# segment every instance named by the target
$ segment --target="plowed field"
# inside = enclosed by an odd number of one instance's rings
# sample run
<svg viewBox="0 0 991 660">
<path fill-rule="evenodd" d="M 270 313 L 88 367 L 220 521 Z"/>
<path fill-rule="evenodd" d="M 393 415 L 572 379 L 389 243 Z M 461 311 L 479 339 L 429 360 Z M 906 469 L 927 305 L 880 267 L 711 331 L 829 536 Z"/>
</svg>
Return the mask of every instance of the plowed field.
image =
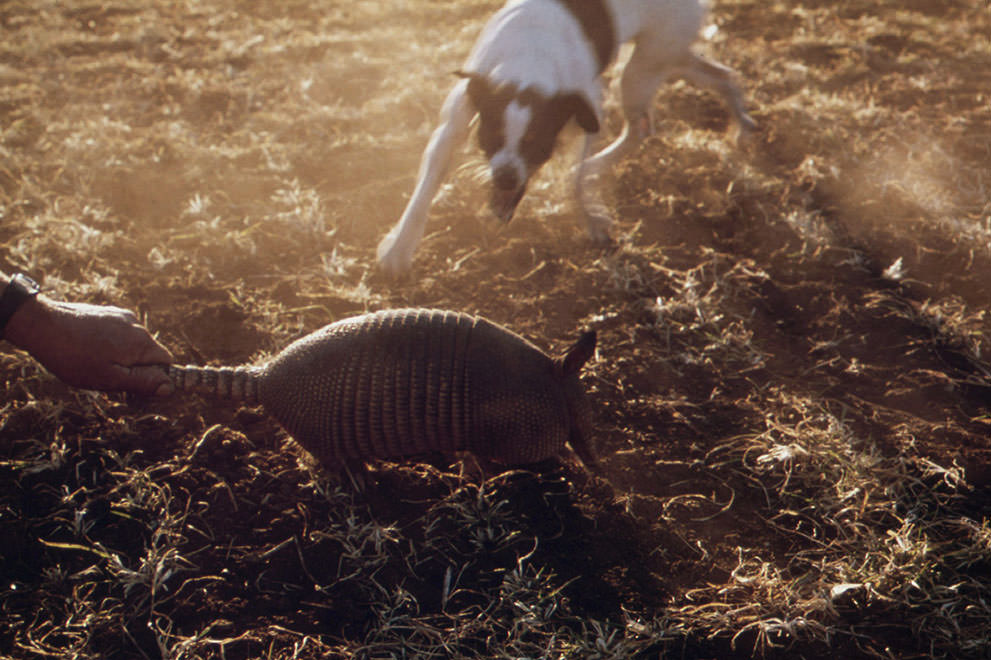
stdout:
<svg viewBox="0 0 991 660">
<path fill-rule="evenodd" d="M 557 353 L 588 327 L 598 331 L 600 349 L 584 371 L 602 466 L 588 475 L 567 461 L 491 475 L 462 460 L 373 464 L 363 486 L 319 468 L 263 411 L 178 396 L 162 400 L 71 390 L 5 343 L 0 362 L 0 656 L 20 658 L 538 658 L 986 658 L 991 656 L 991 288 L 991 9 L 985 0 L 717 1 L 702 51 L 737 69 L 759 130 L 741 146 L 727 135 L 729 117 L 717 97 L 679 82 L 657 96 L 656 134 L 608 180 L 603 197 L 617 219 L 612 245 L 590 244 L 566 196 L 577 143 L 566 143 L 539 176 L 510 225 L 490 219 L 474 146 L 440 196 L 410 277 L 392 281 L 376 271 L 375 245 L 400 215 L 451 77 L 497 2 L 423 1 L 7 0 L 0 10 L 0 268 L 31 273 L 54 297 L 133 308 L 182 363 L 231 364 L 259 361 L 309 331 L 346 316 L 395 306 L 429 306 L 484 314 Z M 604 133 L 620 129 L 613 103 Z"/>
</svg>

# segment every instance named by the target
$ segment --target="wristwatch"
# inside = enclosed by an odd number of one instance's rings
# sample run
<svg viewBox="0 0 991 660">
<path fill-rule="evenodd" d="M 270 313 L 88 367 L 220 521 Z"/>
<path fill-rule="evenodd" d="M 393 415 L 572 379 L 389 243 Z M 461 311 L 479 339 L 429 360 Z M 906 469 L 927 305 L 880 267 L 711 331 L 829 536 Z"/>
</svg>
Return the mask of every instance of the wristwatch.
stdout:
<svg viewBox="0 0 991 660">
<path fill-rule="evenodd" d="M 32 279 L 20 272 L 12 276 L 0 297 L 0 338 L 2 338 L 6 325 L 13 315 L 24 303 L 38 295 L 41 287 Z"/>
</svg>

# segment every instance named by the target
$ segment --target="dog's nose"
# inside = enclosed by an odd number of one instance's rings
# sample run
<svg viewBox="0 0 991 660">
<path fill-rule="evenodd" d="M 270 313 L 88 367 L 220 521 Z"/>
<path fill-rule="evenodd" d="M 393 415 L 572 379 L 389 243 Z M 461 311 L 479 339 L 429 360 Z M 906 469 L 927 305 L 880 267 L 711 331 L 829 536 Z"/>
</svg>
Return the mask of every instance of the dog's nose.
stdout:
<svg viewBox="0 0 991 660">
<path fill-rule="evenodd" d="M 516 173 L 511 167 L 503 167 L 493 173 L 493 183 L 496 188 L 505 191 L 512 191 L 517 189 L 519 185 L 519 181 Z"/>
</svg>

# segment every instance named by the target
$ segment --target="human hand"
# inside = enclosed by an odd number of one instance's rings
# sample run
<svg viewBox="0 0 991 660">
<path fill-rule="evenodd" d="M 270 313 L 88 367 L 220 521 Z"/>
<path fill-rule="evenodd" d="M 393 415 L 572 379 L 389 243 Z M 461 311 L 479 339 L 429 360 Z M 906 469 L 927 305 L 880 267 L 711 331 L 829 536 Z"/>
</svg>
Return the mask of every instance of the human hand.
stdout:
<svg viewBox="0 0 991 660">
<path fill-rule="evenodd" d="M 52 301 L 42 295 L 23 304 L 7 323 L 4 338 L 28 352 L 51 372 L 68 385 L 87 389 L 132 391 L 138 393 L 166 396 L 174 392 L 174 385 L 163 367 L 173 361 L 170 352 L 154 339 L 132 312 L 118 307 Z"/>
</svg>

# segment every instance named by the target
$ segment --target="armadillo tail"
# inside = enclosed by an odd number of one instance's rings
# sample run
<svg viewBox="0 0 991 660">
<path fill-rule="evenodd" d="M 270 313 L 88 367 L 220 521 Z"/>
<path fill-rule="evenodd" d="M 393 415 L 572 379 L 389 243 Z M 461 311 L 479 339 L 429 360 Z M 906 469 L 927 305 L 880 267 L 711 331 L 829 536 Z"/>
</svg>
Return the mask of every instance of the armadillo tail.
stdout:
<svg viewBox="0 0 991 660">
<path fill-rule="evenodd" d="M 257 403 L 261 369 L 255 367 L 203 367 L 190 365 L 182 366 L 171 365 L 168 372 L 177 390 L 194 392 L 207 396 Z"/>
</svg>

